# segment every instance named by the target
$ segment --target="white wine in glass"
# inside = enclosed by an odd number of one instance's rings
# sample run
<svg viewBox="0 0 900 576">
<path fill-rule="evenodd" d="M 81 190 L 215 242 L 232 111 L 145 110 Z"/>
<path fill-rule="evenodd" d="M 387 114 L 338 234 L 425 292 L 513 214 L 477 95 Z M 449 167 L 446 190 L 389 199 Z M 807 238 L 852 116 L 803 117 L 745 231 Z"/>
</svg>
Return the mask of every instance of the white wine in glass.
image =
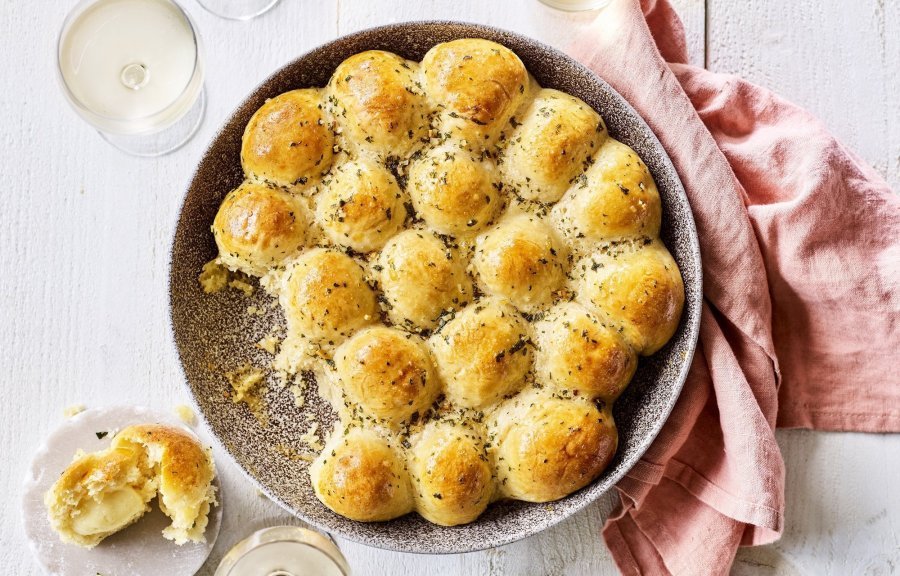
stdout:
<svg viewBox="0 0 900 576">
<path fill-rule="evenodd" d="M 203 70 L 199 38 L 189 16 L 173 0 L 82 0 L 66 18 L 58 43 L 59 74 L 64 93 L 75 110 L 117 148 L 138 156 L 156 156 L 176 149 L 192 136 L 202 119 L 205 104 L 203 94 Z"/>
<path fill-rule="evenodd" d="M 214 576 L 350 576 L 351 570 L 342 554 L 330 537 L 308 527 L 294 526 L 276 526 L 257 531 L 234 546 L 223 558 L 216 571 Z"/>
</svg>

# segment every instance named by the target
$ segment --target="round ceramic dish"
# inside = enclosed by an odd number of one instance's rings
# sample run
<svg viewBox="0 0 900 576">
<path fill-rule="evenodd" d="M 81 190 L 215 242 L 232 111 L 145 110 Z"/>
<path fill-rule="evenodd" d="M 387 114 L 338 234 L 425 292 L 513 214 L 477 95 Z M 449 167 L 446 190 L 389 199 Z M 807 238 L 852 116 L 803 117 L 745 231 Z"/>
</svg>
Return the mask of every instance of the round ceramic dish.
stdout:
<svg viewBox="0 0 900 576">
<path fill-rule="evenodd" d="M 649 127 L 620 95 L 585 67 L 557 50 L 523 36 L 487 26 L 447 22 L 412 22 L 371 29 L 337 39 L 298 58 L 269 77 L 238 108 L 216 136 L 199 165 L 185 197 L 174 238 L 170 274 L 170 300 L 173 331 L 190 392 L 213 432 L 251 480 L 278 504 L 317 527 L 369 545 L 406 552 L 458 553 L 498 546 L 537 533 L 587 506 L 614 485 L 641 457 L 662 427 L 682 388 L 697 341 L 701 298 L 701 263 L 694 222 L 684 190 L 670 159 Z M 204 295 L 197 278 L 204 263 L 214 258 L 217 250 L 209 228 L 223 197 L 243 180 L 239 155 L 243 130 L 251 115 L 270 97 L 297 88 L 325 85 L 336 66 L 348 56 L 370 49 L 389 50 L 418 61 L 434 44 L 464 37 L 479 37 L 496 41 L 514 50 L 542 86 L 558 89 L 581 98 L 603 116 L 612 135 L 635 149 L 648 166 L 657 183 L 663 206 L 662 238 L 680 267 L 687 296 L 678 332 L 664 348 L 651 357 L 642 359 L 631 385 L 615 405 L 614 414 L 619 433 L 619 450 L 607 470 L 591 485 L 551 504 L 534 504 L 516 501 L 495 503 L 472 524 L 449 528 L 432 524 L 413 514 L 385 523 L 359 523 L 333 513 L 315 498 L 307 472 L 308 463 L 297 456 L 301 436 L 309 427 L 304 414 L 315 413 L 322 422 L 332 422 L 331 408 L 311 392 L 303 409 L 295 407 L 291 393 L 271 385 L 266 396 L 268 420 L 264 426 L 243 405 L 231 402 L 224 373 L 246 363 L 265 367 L 272 359 L 254 346 L 275 324 L 285 325 L 279 309 L 261 289 L 249 299 L 234 289 Z M 247 314 L 250 304 L 266 312 L 261 316 Z"/>
</svg>

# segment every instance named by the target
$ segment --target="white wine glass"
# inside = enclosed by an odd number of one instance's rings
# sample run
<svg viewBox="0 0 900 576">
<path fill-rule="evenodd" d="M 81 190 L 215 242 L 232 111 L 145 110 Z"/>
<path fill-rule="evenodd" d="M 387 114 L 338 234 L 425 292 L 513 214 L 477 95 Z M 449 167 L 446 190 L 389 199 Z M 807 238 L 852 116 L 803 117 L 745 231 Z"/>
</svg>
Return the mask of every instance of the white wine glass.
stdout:
<svg viewBox="0 0 900 576">
<path fill-rule="evenodd" d="M 215 576 L 351 576 L 351 570 L 344 557 L 332 539 L 327 535 L 317 531 L 303 523 L 302 526 L 276 526 L 258 530 L 234 546 L 224 557 L 215 572 Z"/>
<path fill-rule="evenodd" d="M 281 0 L 197 0 L 200 5 L 209 12 L 222 18 L 233 20 L 248 20 L 261 15 L 273 8 Z"/>
<path fill-rule="evenodd" d="M 66 17 L 59 36 L 57 48 L 58 74 L 64 95 L 77 113 L 97 130 L 104 139 L 117 148 L 131 155 L 146 157 L 160 156 L 178 148 L 188 141 L 198 128 L 204 116 L 203 64 L 200 38 L 188 14 L 173 0 L 81 0 Z"/>
</svg>

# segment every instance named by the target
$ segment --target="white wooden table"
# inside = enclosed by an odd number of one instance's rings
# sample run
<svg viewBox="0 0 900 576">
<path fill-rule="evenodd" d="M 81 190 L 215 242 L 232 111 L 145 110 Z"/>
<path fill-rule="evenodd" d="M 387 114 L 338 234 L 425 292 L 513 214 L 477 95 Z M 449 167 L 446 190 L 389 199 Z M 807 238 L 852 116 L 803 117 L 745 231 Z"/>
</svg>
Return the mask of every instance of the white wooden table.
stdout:
<svg viewBox="0 0 900 576">
<path fill-rule="evenodd" d="M 65 406 L 137 403 L 166 409 L 187 400 L 168 327 L 167 274 L 169 246 L 183 191 L 204 147 L 238 101 L 271 72 L 300 53 L 344 33 L 379 24 L 411 19 L 446 18 L 488 23 L 519 31 L 561 48 L 591 16 L 559 13 L 530 0 L 419 0 L 286 0 L 269 14 L 248 24 L 223 21 L 203 12 L 194 0 L 182 1 L 197 21 L 207 48 L 208 112 L 199 134 L 183 150 L 158 160 L 132 159 L 111 148 L 69 110 L 56 85 L 54 63 L 55 37 L 71 1 L 1 2 L 0 141 L 2 148 L 0 206 L 0 364 L 4 373 L 0 383 L 0 573 L 22 575 L 40 573 L 25 548 L 18 511 L 21 480 L 38 440 L 59 423 Z M 692 63 L 758 81 L 816 112 L 836 134 L 900 188 L 900 3 L 892 0 L 759 0 L 749 3 L 726 0 L 680 0 L 676 3 L 688 29 Z M 787 463 L 787 524 L 784 537 L 776 545 L 739 552 L 734 574 L 888 574 L 900 571 L 900 436 L 791 432 L 777 434 Z M 606 499 L 541 535 L 494 550 L 463 555 L 431 557 L 391 553 L 343 541 L 339 542 L 357 574 L 500 574 L 599 575 L 616 573 L 599 533 L 610 502 Z M 254 528 L 292 521 L 288 515 L 255 492 L 223 452 L 217 456 L 227 505 L 220 540 L 203 574 L 211 574 L 224 551 Z"/>
</svg>

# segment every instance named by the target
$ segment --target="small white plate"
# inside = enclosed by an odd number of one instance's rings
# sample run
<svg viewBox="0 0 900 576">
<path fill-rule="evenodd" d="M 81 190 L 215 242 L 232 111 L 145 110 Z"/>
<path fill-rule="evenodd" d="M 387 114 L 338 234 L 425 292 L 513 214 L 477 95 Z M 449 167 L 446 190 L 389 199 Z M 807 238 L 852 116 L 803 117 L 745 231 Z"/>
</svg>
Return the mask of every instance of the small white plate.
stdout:
<svg viewBox="0 0 900 576">
<path fill-rule="evenodd" d="M 81 576 L 98 574 L 104 576 L 158 576 L 163 573 L 169 576 L 193 575 L 200 569 L 215 544 L 221 523 L 222 497 L 220 485 L 216 479 L 218 505 L 211 510 L 205 543 L 189 543 L 179 546 L 163 537 L 161 531 L 170 521 L 158 508 L 154 499 L 152 510 L 133 525 L 107 538 L 96 547 L 90 550 L 71 544 L 63 543 L 51 526 L 43 501 L 44 495 L 72 460 L 77 449 L 91 452 L 107 448 L 115 432 L 132 424 L 157 423 L 175 426 L 190 432 L 208 446 L 209 442 L 172 415 L 148 408 L 123 406 L 87 410 L 66 421 L 50 435 L 37 451 L 25 481 L 22 509 L 25 531 L 35 558 L 47 574 L 54 576 Z"/>
</svg>

